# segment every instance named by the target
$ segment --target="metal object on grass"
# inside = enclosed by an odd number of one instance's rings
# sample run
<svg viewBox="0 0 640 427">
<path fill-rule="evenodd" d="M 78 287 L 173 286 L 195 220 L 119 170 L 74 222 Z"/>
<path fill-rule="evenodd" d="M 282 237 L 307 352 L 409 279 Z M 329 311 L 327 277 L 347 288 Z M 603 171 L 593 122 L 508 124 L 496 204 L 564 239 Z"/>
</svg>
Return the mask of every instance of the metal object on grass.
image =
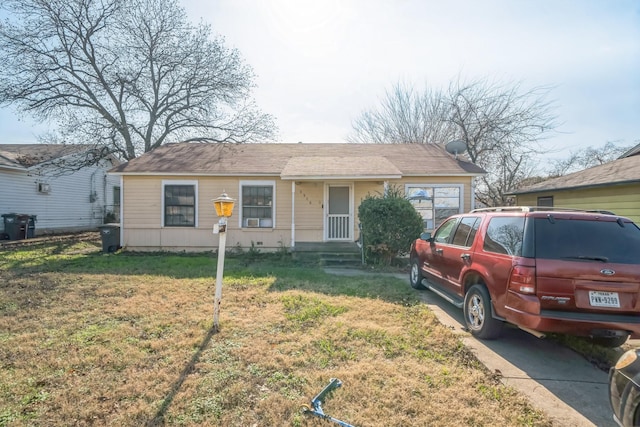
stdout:
<svg viewBox="0 0 640 427">
<path fill-rule="evenodd" d="M 303 412 L 320 418 L 326 420 L 333 422 L 343 427 L 355 427 L 343 421 L 334 418 L 329 415 L 324 413 L 322 407 L 322 402 L 327 394 L 333 390 L 337 388 L 341 387 L 342 383 L 338 378 L 332 378 L 327 386 L 326 386 L 313 398 L 311 402 L 312 408 L 310 408 L 306 405 L 303 405 Z"/>
</svg>

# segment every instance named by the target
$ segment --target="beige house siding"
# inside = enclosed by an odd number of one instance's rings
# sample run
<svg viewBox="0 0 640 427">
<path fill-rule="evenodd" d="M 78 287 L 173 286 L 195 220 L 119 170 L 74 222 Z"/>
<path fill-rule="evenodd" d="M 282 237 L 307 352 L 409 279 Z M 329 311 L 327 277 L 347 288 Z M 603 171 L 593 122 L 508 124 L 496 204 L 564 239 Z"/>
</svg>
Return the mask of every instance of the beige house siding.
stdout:
<svg viewBox="0 0 640 427">
<path fill-rule="evenodd" d="M 324 182 L 312 181 L 297 183 L 295 189 L 295 237 L 296 241 L 305 242 L 317 242 L 323 240 Z M 291 193 L 291 181 L 284 181 L 289 187 L 289 196 Z M 288 225 L 290 226 L 290 215 Z"/>
<path fill-rule="evenodd" d="M 519 194 L 516 198 L 516 204 L 524 206 L 536 206 L 538 197 L 546 197 L 553 196 L 553 202 L 555 207 L 559 207 L 594 210 L 605 210 L 613 212 L 618 215 L 630 218 L 637 224 L 640 224 L 640 184 L 630 184 L 628 185 L 615 185 L 582 189 L 568 190 L 556 190 L 525 194 Z"/>
<path fill-rule="evenodd" d="M 122 245 L 130 250 L 144 251 L 163 250 L 212 251 L 217 249 L 218 237 L 211 232 L 218 220 L 211 201 L 224 192 L 237 201 L 233 215 L 228 221 L 227 248 L 240 247 L 246 250 L 252 245 L 261 250 L 276 250 L 283 247 L 291 248 L 292 200 L 292 181 L 283 181 L 277 176 L 253 177 L 153 176 L 124 176 L 123 177 L 123 228 Z M 322 242 L 324 238 L 325 205 L 328 184 L 344 184 L 352 186 L 353 211 L 353 240 L 359 236 L 357 211 L 360 203 L 367 195 L 378 195 L 384 192 L 384 181 L 296 181 L 294 201 L 295 217 L 295 242 Z M 273 228 L 243 228 L 241 222 L 240 184 L 252 181 L 275 183 L 274 217 L 275 223 Z M 197 188 L 196 227 L 163 227 L 163 183 L 194 182 Z M 463 202 L 462 211 L 468 211 L 471 207 L 472 177 L 459 177 L 409 177 L 388 181 L 388 185 L 395 185 L 403 189 L 408 184 L 445 185 L 463 185 Z"/>
</svg>

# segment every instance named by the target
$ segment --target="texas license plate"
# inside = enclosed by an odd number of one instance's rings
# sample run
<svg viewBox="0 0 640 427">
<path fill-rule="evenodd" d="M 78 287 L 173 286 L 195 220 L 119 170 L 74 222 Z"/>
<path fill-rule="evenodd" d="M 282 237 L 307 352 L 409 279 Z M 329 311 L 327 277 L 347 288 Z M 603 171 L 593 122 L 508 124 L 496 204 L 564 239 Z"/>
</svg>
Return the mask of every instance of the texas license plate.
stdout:
<svg viewBox="0 0 640 427">
<path fill-rule="evenodd" d="M 617 292 L 591 291 L 589 291 L 590 305 L 600 307 L 610 307 L 619 308 L 620 306 L 619 297 Z"/>
</svg>

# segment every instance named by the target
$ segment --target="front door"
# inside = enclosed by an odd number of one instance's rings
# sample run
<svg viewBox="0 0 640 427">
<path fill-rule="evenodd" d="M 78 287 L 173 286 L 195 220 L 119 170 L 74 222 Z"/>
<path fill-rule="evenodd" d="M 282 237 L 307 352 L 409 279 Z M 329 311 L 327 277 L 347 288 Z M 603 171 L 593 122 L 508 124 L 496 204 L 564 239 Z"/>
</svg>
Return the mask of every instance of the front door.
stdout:
<svg viewBox="0 0 640 427">
<path fill-rule="evenodd" d="M 353 241 L 352 232 L 353 228 L 352 223 L 352 214 L 351 187 L 348 185 L 328 185 L 327 200 L 325 212 L 325 235 L 327 240 L 338 240 Z"/>
</svg>

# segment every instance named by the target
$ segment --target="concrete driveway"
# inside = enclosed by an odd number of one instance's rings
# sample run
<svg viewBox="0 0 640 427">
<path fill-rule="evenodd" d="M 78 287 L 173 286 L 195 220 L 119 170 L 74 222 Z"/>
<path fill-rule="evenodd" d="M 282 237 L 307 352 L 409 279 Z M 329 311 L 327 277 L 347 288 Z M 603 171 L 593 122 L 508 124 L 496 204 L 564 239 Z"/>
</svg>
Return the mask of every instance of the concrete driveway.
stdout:
<svg viewBox="0 0 640 427">
<path fill-rule="evenodd" d="M 498 340 L 486 341 L 477 340 L 464 330 L 463 312 L 430 291 L 417 291 L 424 302 L 434 311 L 440 321 L 462 335 L 463 342 L 489 370 L 500 375 L 503 383 L 516 389 L 526 395 L 534 406 L 543 411 L 559 426 L 580 426 L 617 427 L 613 420 L 608 398 L 608 374 L 594 366 L 580 355 L 567 348 L 548 340 L 541 339 L 514 327 L 506 327 Z"/>
<path fill-rule="evenodd" d="M 608 399 L 608 374 L 594 366 L 581 356 L 568 348 L 547 340 L 541 339 L 514 327 L 506 327 L 498 340 L 488 341 L 477 340 L 465 331 L 462 311 L 430 291 L 415 291 L 437 316 L 441 323 L 449 327 L 456 333 L 461 334 L 464 343 L 490 371 L 500 375 L 502 382 L 518 390 L 528 397 L 532 405 L 545 412 L 557 426 L 596 427 L 616 427 Z M 327 273 L 343 275 L 370 274 L 357 270 L 335 269 L 325 269 Z M 408 275 L 393 274 L 392 276 L 404 280 L 408 285 Z"/>
</svg>

